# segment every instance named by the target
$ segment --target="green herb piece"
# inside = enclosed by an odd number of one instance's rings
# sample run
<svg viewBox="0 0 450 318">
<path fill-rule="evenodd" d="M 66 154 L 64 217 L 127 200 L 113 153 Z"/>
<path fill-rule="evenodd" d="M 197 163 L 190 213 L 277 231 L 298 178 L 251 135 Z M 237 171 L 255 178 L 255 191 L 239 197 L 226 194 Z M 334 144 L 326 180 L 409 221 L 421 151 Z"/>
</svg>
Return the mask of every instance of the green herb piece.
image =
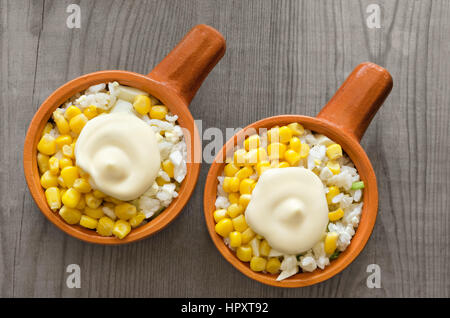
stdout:
<svg viewBox="0 0 450 318">
<path fill-rule="evenodd" d="M 351 187 L 352 191 L 353 190 L 363 189 L 364 187 L 364 182 L 362 181 L 356 181 L 358 182 L 354 182 Z"/>
<path fill-rule="evenodd" d="M 330 261 L 336 259 L 339 255 L 341 252 L 337 251 L 336 251 L 329 257 Z"/>
</svg>

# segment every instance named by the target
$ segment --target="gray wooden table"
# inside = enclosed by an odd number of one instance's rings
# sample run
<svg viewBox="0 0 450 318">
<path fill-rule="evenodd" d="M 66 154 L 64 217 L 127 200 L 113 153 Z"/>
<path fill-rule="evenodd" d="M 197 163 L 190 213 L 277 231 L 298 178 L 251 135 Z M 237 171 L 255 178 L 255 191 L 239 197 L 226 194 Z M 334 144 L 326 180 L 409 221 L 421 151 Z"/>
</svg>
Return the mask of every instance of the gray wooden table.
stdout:
<svg viewBox="0 0 450 318">
<path fill-rule="evenodd" d="M 450 1 L 157 1 L 41 1 L 0 0 L 0 118 L 1 122 L 0 147 L 0 296 L 5 297 L 138 297 L 393 297 L 450 297 L 450 291 L 450 124 Z M 50 93 L 65 82 L 86 73 L 107 69 L 123 69 L 146 74 L 159 62 L 190 28 L 199 23 L 206 23 L 220 30 L 227 39 L 227 54 L 206 80 L 190 106 L 194 118 L 203 120 L 203 127 L 241 127 L 264 117 L 288 112 L 315 116 L 353 68 L 360 62 L 371 61 L 386 67 L 394 77 L 394 87 L 390 96 L 373 121 L 362 142 L 373 164 L 379 183 L 380 208 L 373 234 L 360 256 L 342 273 L 323 283 L 308 288 L 284 289 L 269 287 L 248 279 L 232 267 L 218 252 L 209 238 L 203 217 L 202 193 L 209 164 L 203 164 L 196 190 L 181 215 L 166 229 L 153 237 L 128 246 L 109 247 L 86 244 L 66 235 L 50 223 L 38 210 L 27 188 L 22 171 L 22 150 L 26 130 L 35 111 Z M 68 29 L 66 8 L 73 2 L 81 7 L 81 28 Z M 79 264 L 81 271 L 81 288 L 70 289 L 66 285 L 68 264 Z M 381 289 L 366 287 L 368 264 L 379 264 L 381 271 Z M 380 29 L 367 21 L 372 12 L 369 4 L 378 4 L 381 11 Z"/>
</svg>

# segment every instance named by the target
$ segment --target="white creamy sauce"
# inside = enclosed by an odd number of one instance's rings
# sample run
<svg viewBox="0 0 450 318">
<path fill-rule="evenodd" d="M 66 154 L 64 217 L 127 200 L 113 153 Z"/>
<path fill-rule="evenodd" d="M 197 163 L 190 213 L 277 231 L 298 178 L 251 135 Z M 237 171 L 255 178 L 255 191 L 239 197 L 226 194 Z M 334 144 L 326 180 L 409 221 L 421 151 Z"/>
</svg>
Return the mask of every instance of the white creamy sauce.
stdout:
<svg viewBox="0 0 450 318">
<path fill-rule="evenodd" d="M 90 175 L 90 180 L 94 188 L 98 189 L 108 195 L 121 200 L 133 200 L 142 195 L 154 182 L 160 168 L 160 154 L 155 133 L 150 126 L 140 119 L 130 113 L 121 111 L 114 113 L 100 115 L 88 121 L 81 132 L 76 143 L 75 151 L 76 163 Z"/>
<path fill-rule="evenodd" d="M 328 222 L 328 208 L 323 183 L 314 173 L 307 169 L 299 167 L 290 167 L 267 170 L 261 175 L 252 193 L 252 197 L 245 212 L 246 221 L 252 230 L 263 236 L 274 249 L 285 254 L 298 254 L 310 250 L 324 235 Z"/>
</svg>

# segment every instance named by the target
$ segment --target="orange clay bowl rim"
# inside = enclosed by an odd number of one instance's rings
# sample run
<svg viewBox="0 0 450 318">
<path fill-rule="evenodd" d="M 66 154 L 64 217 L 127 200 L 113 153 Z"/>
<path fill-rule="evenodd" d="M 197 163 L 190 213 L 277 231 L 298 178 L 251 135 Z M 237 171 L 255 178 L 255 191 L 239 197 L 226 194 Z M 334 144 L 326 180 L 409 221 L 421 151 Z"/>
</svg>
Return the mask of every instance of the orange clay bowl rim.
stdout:
<svg viewBox="0 0 450 318">
<path fill-rule="evenodd" d="M 199 141 L 199 134 L 193 118 L 187 107 L 180 97 L 175 94 L 170 88 L 144 75 L 126 71 L 100 71 L 81 76 L 63 85 L 47 98 L 38 110 L 32 120 L 25 139 L 24 152 L 24 167 L 25 177 L 32 196 L 41 211 L 53 224 L 66 233 L 85 242 L 113 245 L 118 244 L 124 244 L 140 240 L 158 232 L 172 222 L 181 211 L 189 199 L 195 187 L 199 175 L 200 163 L 187 162 L 187 173 L 181 184 L 178 197 L 156 217 L 146 224 L 134 229 L 122 240 L 115 237 L 102 237 L 93 230 L 86 229 L 78 225 L 71 225 L 66 223 L 57 212 L 52 212 L 46 201 L 44 190 L 40 184 L 40 180 L 37 162 L 37 145 L 44 127 L 49 120 L 54 110 L 76 94 L 85 90 L 92 85 L 116 81 L 122 84 L 140 89 L 159 99 L 172 113 L 177 115 L 180 126 L 188 130 L 193 138 L 185 138 L 188 151 L 188 157 L 194 158 L 194 144 Z"/>
<path fill-rule="evenodd" d="M 25 139 L 23 161 L 25 177 L 32 196 L 42 213 L 54 224 L 69 235 L 87 242 L 102 244 L 124 244 L 140 240 L 156 233 L 171 223 L 182 210 L 192 194 L 199 176 L 201 152 L 201 144 L 198 131 L 193 118 L 188 109 L 188 105 L 209 73 L 224 55 L 226 48 L 226 42 L 222 35 L 215 29 L 207 25 L 201 24 L 192 28 L 172 50 L 148 75 L 144 75 L 132 72 L 116 70 L 94 72 L 77 78 L 63 85 L 47 98 L 38 110 L 32 120 Z M 187 151 L 187 172 L 178 192 L 178 197 L 156 217 L 145 224 L 134 229 L 122 240 L 115 237 L 102 237 L 92 230 L 86 229 L 78 225 L 69 225 L 56 212 L 52 212 L 48 206 L 40 182 L 37 161 L 37 145 L 44 127 L 50 118 L 54 110 L 76 94 L 95 84 L 112 82 L 116 81 L 122 84 L 140 89 L 159 99 L 174 114 L 178 116 L 178 123 L 183 128 Z"/>
<path fill-rule="evenodd" d="M 265 284 L 278 287 L 302 287 L 312 285 L 328 279 L 342 271 L 354 260 L 363 249 L 371 234 L 376 220 L 378 204 L 378 192 L 375 174 L 369 159 L 357 140 L 330 124 L 320 119 L 301 115 L 279 115 L 260 120 L 246 127 L 229 140 L 219 153 L 213 163 L 207 176 L 204 194 L 204 213 L 208 231 L 216 247 L 225 258 L 229 262 L 244 275 Z M 322 134 L 339 143 L 355 165 L 361 178 L 365 185 L 363 199 L 363 207 L 360 222 L 350 244 L 345 251 L 340 254 L 338 258 L 332 261 L 324 270 L 318 269 L 312 272 L 302 272 L 280 281 L 276 281 L 278 274 L 261 273 L 252 271 L 247 263 L 240 261 L 232 250 L 225 245 L 222 237 L 215 232 L 215 222 L 213 217 L 214 205 L 217 195 L 218 176 L 222 174 L 226 156 L 225 149 L 233 149 L 233 145 L 241 145 L 248 129 L 257 129 L 264 128 L 269 129 L 277 125 L 285 125 L 296 121 L 313 132 Z M 217 159 L 221 159 L 223 163 L 218 163 Z"/>
<path fill-rule="evenodd" d="M 350 264 L 362 250 L 370 237 L 375 223 L 378 207 L 378 192 L 375 174 L 369 159 L 359 143 L 364 133 L 374 116 L 389 94 L 393 85 L 392 78 L 388 71 L 380 66 L 370 62 L 365 62 L 358 65 L 347 78 L 327 104 L 322 109 L 315 118 L 298 115 L 284 115 L 267 118 L 256 122 L 246 127 L 229 140 L 214 161 L 208 174 L 205 187 L 204 206 L 205 219 L 210 236 L 222 255 L 235 267 L 244 274 L 249 277 L 265 284 L 280 287 L 303 287 L 321 282 L 337 274 Z M 241 262 L 229 248 L 224 244 L 223 240 L 215 231 L 215 223 L 213 217 L 217 192 L 218 176 L 222 174 L 227 151 L 231 152 L 235 145 L 241 145 L 247 135 L 254 133 L 254 129 L 264 128 L 269 129 L 274 126 L 288 124 L 294 122 L 299 122 L 307 129 L 324 135 L 340 144 L 354 164 L 365 186 L 363 198 L 363 207 L 359 225 L 349 246 L 334 260 L 322 270 L 318 269 L 312 272 L 299 273 L 281 281 L 276 281 L 277 275 L 254 272 L 250 268 L 248 263 Z"/>
</svg>

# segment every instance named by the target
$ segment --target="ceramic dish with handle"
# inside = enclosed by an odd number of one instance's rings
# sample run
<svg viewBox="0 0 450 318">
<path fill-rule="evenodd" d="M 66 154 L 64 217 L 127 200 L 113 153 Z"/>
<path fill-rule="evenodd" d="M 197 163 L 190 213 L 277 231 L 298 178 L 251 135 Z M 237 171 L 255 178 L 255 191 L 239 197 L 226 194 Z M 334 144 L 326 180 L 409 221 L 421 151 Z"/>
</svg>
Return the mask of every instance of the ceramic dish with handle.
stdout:
<svg viewBox="0 0 450 318">
<path fill-rule="evenodd" d="M 74 79 L 60 87 L 45 100 L 32 119 L 26 136 L 24 145 L 23 162 L 25 177 L 32 196 L 42 213 L 54 224 L 69 235 L 88 242 L 102 244 L 120 244 L 133 242 L 149 236 L 159 231 L 169 224 L 181 211 L 191 196 L 198 178 L 200 162 L 201 145 L 198 132 L 188 106 L 203 81 L 225 53 L 225 41 L 222 35 L 212 27 L 205 25 L 196 25 L 178 44 L 148 75 L 139 74 L 132 72 L 115 70 L 94 72 Z M 37 152 L 36 148 L 43 130 L 54 110 L 59 107 L 70 98 L 94 85 L 116 81 L 120 84 L 136 88 L 146 92 L 155 97 L 166 105 L 170 112 L 178 116 L 178 123 L 183 128 L 188 153 L 187 172 L 179 190 L 179 195 L 163 212 L 146 224 L 132 230 L 122 241 L 115 237 L 102 237 L 95 232 L 77 225 L 69 225 L 56 213 L 51 211 L 48 205 L 41 185 L 36 156 Z"/>
<path fill-rule="evenodd" d="M 246 127 L 229 140 L 218 154 L 209 171 L 204 189 L 204 212 L 208 231 L 214 243 L 220 252 L 234 267 L 247 276 L 265 284 L 281 287 L 303 287 L 321 282 L 337 274 L 350 264 L 363 249 L 371 234 L 376 219 L 378 204 L 378 192 L 375 174 L 369 159 L 360 145 L 360 140 L 375 114 L 392 89 L 392 79 L 390 75 L 384 68 L 372 63 L 363 63 L 356 67 L 336 93 L 316 117 L 310 117 L 298 115 L 281 115 L 260 120 Z M 354 164 L 365 186 L 363 200 L 363 207 L 359 224 L 349 246 L 334 260 L 322 270 L 318 268 L 312 272 L 302 272 L 277 282 L 277 275 L 252 271 L 247 263 L 240 261 L 235 254 L 224 242 L 223 238 L 216 233 L 213 213 L 216 209 L 215 204 L 217 196 L 218 176 L 222 175 L 226 159 L 234 150 L 236 145 L 242 145 L 245 137 L 249 136 L 248 131 L 257 131 L 262 128 L 269 129 L 275 126 L 282 126 L 296 122 L 300 123 L 304 128 L 326 136 L 342 146 L 343 150 Z"/>
</svg>

